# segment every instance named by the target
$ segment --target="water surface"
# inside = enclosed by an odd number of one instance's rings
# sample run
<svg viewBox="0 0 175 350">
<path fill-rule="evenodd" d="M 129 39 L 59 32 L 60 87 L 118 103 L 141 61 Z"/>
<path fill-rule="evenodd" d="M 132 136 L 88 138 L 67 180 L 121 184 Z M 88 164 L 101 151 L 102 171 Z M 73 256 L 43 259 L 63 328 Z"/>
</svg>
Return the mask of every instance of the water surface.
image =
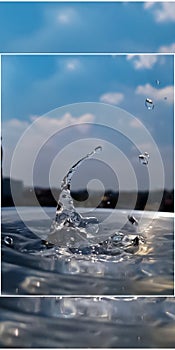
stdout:
<svg viewBox="0 0 175 350">
<path fill-rule="evenodd" d="M 35 297 L 24 298 L 26 297 L 12 298 L 2 297 L 0 300 L 0 346 L 7 348 L 110 348 L 174 348 L 175 340 L 175 298 L 165 298 L 161 297 L 157 298 L 123 298 L 107 297 L 101 298 L 95 297 L 91 298 L 53 297 Z"/>
<path fill-rule="evenodd" d="M 14 208 L 2 209 L 2 293 L 18 295 L 24 294 L 43 295 L 173 295 L 174 268 L 173 253 L 174 242 L 173 225 L 173 215 L 168 213 L 158 213 L 148 212 L 144 212 L 144 224 L 135 231 L 132 224 L 128 222 L 123 229 L 125 240 L 114 244 L 100 245 L 96 249 L 96 244 L 85 246 L 80 249 L 60 244 L 65 241 L 65 235 L 61 236 L 59 245 L 57 239 L 55 243 L 46 243 L 47 233 L 55 214 L 55 208 L 45 208 L 49 220 L 40 220 L 40 208 L 21 208 L 19 208 L 25 217 L 25 225 Z M 111 211 L 96 209 L 93 214 L 98 219 L 100 227 L 98 234 L 102 240 L 111 233 L 118 230 L 117 225 L 122 217 L 127 217 L 130 211 L 114 210 L 110 225 L 105 223 L 105 219 Z M 143 212 L 135 211 L 133 216 L 139 221 Z M 139 245 L 132 245 L 133 240 L 135 236 L 139 236 Z"/>
</svg>

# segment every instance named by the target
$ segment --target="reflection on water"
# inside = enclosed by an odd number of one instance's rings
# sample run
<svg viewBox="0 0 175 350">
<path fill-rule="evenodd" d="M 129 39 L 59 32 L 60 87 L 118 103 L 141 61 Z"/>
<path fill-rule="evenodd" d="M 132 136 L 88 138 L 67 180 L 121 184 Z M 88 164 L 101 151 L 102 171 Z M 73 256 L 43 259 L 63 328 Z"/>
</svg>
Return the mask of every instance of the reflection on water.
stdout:
<svg viewBox="0 0 175 350">
<path fill-rule="evenodd" d="M 108 348 L 112 347 L 137 348 L 170 348 L 174 347 L 175 341 L 175 298 L 141 298 L 133 297 L 129 298 L 103 297 L 87 297 L 83 298 L 77 297 L 56 297 L 51 298 L 47 297 L 13 298 L 2 297 L 0 300 L 0 347 L 20 347 L 24 348 L 28 347 L 57 348 L 63 347 L 76 348 Z"/>
<path fill-rule="evenodd" d="M 70 295 L 144 295 L 173 295 L 174 268 L 173 257 L 173 214 L 157 213 L 157 217 L 153 218 L 153 212 L 145 212 L 144 222 L 142 227 L 136 225 L 137 231 L 135 231 L 134 224 L 127 222 L 124 229 L 115 236 L 112 242 L 107 240 L 101 244 L 84 247 L 80 250 L 76 248 L 63 247 L 45 242 L 46 233 L 54 216 L 54 209 L 47 209 L 50 220 L 40 220 L 38 208 L 21 208 L 26 213 L 29 227 L 25 226 L 13 208 L 2 211 L 2 290 L 3 294 Z M 114 216 L 111 225 L 103 223 L 103 229 L 99 229 L 98 235 L 108 232 L 115 232 L 118 223 Z M 110 210 L 96 210 L 95 212 L 100 224 Z M 116 211 L 119 218 L 128 216 L 130 211 Z M 141 212 L 134 211 L 134 218 L 140 223 Z M 29 229 L 30 226 L 37 228 L 36 232 L 40 231 L 40 238 Z M 8 236 L 11 240 L 3 241 Z M 13 239 L 13 246 L 8 244 Z M 139 237 L 139 244 L 135 239 Z"/>
</svg>

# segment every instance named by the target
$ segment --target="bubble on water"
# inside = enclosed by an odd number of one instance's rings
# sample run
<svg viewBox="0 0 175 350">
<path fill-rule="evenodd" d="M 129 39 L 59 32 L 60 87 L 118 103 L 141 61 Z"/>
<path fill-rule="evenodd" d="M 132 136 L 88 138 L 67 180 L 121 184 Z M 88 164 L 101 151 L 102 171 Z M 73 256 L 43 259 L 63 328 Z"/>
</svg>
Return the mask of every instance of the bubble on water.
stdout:
<svg viewBox="0 0 175 350">
<path fill-rule="evenodd" d="M 124 236 L 124 233 L 120 232 L 116 232 L 112 237 L 111 236 L 113 244 L 115 244 L 121 242 Z"/>
<path fill-rule="evenodd" d="M 154 108 L 154 104 L 152 99 L 148 98 L 146 98 L 145 102 L 145 106 L 146 106 L 148 110 L 152 110 Z"/>
<path fill-rule="evenodd" d="M 123 250 L 128 253 L 134 254 L 138 251 L 139 247 L 140 239 L 136 234 L 127 234 L 122 232 L 118 232 L 118 230 L 111 238 L 107 240 L 107 244 L 105 246 L 103 242 L 104 252 L 102 253 L 105 253 L 107 251 L 111 253 L 112 255 L 121 254 Z M 137 220 L 133 217 L 132 216 L 133 221 L 137 226 Z M 105 250 L 106 247 L 106 251 Z"/>
<path fill-rule="evenodd" d="M 13 239 L 11 237 L 7 236 L 4 238 L 4 243 L 8 246 L 13 246 Z"/>
</svg>

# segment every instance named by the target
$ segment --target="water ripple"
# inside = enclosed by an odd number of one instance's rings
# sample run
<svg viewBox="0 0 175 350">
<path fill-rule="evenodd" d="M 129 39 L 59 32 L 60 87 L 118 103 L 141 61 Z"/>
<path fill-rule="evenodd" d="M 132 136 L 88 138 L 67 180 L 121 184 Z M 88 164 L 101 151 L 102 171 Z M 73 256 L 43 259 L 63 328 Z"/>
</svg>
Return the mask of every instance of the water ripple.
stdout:
<svg viewBox="0 0 175 350">
<path fill-rule="evenodd" d="M 86 297 L 82 298 L 78 297 L 36 297 L 24 298 L 2 297 L 0 300 L 0 343 L 1 347 L 21 347 L 64 348 L 69 347 L 74 348 L 100 348 L 121 347 L 128 348 L 133 347 L 145 348 L 174 347 L 175 339 L 175 298 L 142 298 L 132 297 L 128 298 L 106 297 Z"/>
<path fill-rule="evenodd" d="M 136 234 L 140 239 L 140 244 L 135 246 L 129 243 L 130 250 L 128 250 L 128 237 L 133 236 L 132 225 L 125 228 L 125 239 L 124 244 L 120 241 L 115 241 L 113 245 L 107 244 L 107 248 L 103 245 L 89 247 L 85 247 L 81 250 L 58 246 L 47 243 L 45 239 L 40 238 L 29 229 L 17 216 L 15 209 L 2 210 L 2 294 L 33 294 L 60 295 L 64 294 L 87 295 L 115 295 L 119 294 L 123 295 L 154 295 L 173 295 L 174 267 L 173 260 L 174 252 L 173 215 L 163 213 L 159 213 L 157 219 L 152 219 L 152 223 L 148 225 L 146 229 Z M 45 222 L 41 223 L 39 219 L 35 219 L 32 224 L 45 230 L 49 225 Z M 154 213 L 145 212 L 145 219 L 149 222 Z M 54 216 L 54 209 L 46 209 L 51 218 Z M 32 214 L 30 213 L 30 209 L 26 208 L 26 212 L 31 221 Z M 138 221 L 141 214 L 136 211 L 134 215 Z M 39 209 L 35 208 L 35 215 L 38 215 Z M 3 239 L 10 237 L 7 242 Z M 101 218 L 103 212 L 99 210 Z M 113 221 L 113 230 L 116 224 Z M 127 216 L 127 210 L 123 215 Z M 145 241 L 141 241 L 143 236 Z M 8 243 L 13 241 L 13 245 Z"/>
</svg>

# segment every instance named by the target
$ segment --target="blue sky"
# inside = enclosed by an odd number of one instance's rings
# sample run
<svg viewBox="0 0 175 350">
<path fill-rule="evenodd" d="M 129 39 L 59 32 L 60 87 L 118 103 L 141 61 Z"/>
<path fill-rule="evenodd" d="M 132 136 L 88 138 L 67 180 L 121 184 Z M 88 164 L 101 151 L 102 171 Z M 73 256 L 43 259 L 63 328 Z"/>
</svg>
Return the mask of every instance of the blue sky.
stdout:
<svg viewBox="0 0 175 350">
<path fill-rule="evenodd" d="M 102 113 L 102 121 L 96 111 L 88 107 L 83 109 L 79 108 L 65 107 L 68 105 L 86 102 L 101 103 L 121 108 L 140 120 L 154 139 L 159 149 L 164 163 L 166 176 L 166 187 L 171 188 L 173 184 L 173 108 L 174 104 L 173 95 L 174 91 L 173 82 L 173 55 L 140 55 L 134 56 L 130 55 L 86 56 L 79 55 L 33 56 L 2 56 L 2 131 L 4 150 L 4 174 L 8 177 L 11 164 L 11 158 L 15 147 L 20 137 L 27 128 L 32 125 L 33 121 L 46 113 L 47 120 L 43 119 L 43 124 L 39 124 L 38 135 L 34 133 L 31 137 L 26 137 L 23 147 L 28 153 L 32 153 L 35 138 L 42 138 L 48 130 L 54 131 L 61 123 L 62 127 L 68 127 L 75 121 L 100 123 L 111 117 L 111 111 Z M 53 146 L 51 154 L 48 147 L 48 152 L 44 151 L 44 159 L 41 166 L 42 172 L 38 178 L 37 185 L 47 186 L 48 184 L 45 174 L 49 165 L 46 159 L 51 159 L 56 150 Z M 27 167 L 23 175 L 18 165 L 12 176 L 19 179 L 21 175 L 25 184 L 30 184 Z M 78 154 L 76 146 L 75 150 L 71 149 L 72 154 L 66 156 L 68 161 L 62 160 L 65 164 L 64 171 L 73 164 L 73 159 L 77 160 Z M 145 105 L 145 98 L 152 98 L 154 105 L 154 110 L 148 110 Z M 122 141 L 119 136 L 113 135 L 111 141 L 122 149 Z M 132 147 L 128 148 L 126 138 L 124 145 L 126 156 L 132 158 Z M 78 135 L 73 131 L 77 138 L 91 137 L 92 132 Z M 87 147 L 80 151 L 79 158 L 91 149 Z M 70 144 L 72 135 L 68 133 L 64 135 Z M 106 132 L 101 131 L 102 140 L 106 139 Z M 57 175 L 52 182 L 56 187 Z M 133 131 L 139 132 L 137 123 Z M 22 152 L 21 156 L 26 160 L 26 155 Z M 148 152 L 150 146 L 145 141 Z M 63 144 L 62 138 L 57 141 Z M 64 105 L 63 111 L 58 110 Z M 110 127 L 114 126 L 112 121 Z M 117 136 L 117 144 L 115 139 Z"/>
<path fill-rule="evenodd" d="M 117 52 L 159 52 L 164 46 L 164 50 L 173 50 L 172 44 L 175 44 L 175 3 L 166 2 L 158 3 L 134 2 L 96 3 L 63 3 L 48 2 L 14 3 L 0 3 L 0 51 L 3 52 L 67 52 L 104 52 L 108 51 Z"/>
<path fill-rule="evenodd" d="M 84 109 L 82 113 L 75 115 L 68 109 L 57 117 L 51 111 L 65 105 L 83 102 L 90 102 L 105 103 L 124 109 L 142 122 L 156 142 L 163 160 L 166 175 L 165 184 L 168 188 L 173 188 L 173 113 L 174 101 L 173 96 L 174 92 L 173 79 L 174 75 L 173 64 L 173 55 L 169 56 L 163 53 L 175 51 L 175 3 L 125 3 L 0 3 L 0 52 L 107 52 L 155 52 L 155 55 L 101 55 L 83 56 L 79 54 L 75 55 L 26 55 L 2 56 L 2 130 L 4 153 L 3 165 L 4 175 L 9 176 L 14 148 L 23 132 L 32 124 L 33 120 L 47 113 L 48 119 L 44 121 L 48 127 L 58 119 L 62 122 L 64 126 L 69 126 L 76 117 L 81 121 L 98 122 L 88 110 Z M 39 185 L 47 186 L 48 179 L 44 178 L 45 166 L 43 161 Z M 149 111 L 145 106 L 146 97 L 153 99 L 154 109 Z M 28 178 L 27 171 L 21 172 L 21 177 L 26 185 L 31 185 Z M 32 153 L 32 142 L 27 139 L 25 147 Z M 64 169 L 72 163 L 72 154 L 66 163 Z M 20 178 L 17 167 L 13 174 L 14 178 Z M 58 178 L 54 177 L 52 184 L 56 186 Z M 128 149 L 127 157 L 132 157 L 132 151 Z M 38 132 L 43 132 L 43 126 Z M 24 158 L 24 164 L 26 155 L 21 154 Z"/>
</svg>

